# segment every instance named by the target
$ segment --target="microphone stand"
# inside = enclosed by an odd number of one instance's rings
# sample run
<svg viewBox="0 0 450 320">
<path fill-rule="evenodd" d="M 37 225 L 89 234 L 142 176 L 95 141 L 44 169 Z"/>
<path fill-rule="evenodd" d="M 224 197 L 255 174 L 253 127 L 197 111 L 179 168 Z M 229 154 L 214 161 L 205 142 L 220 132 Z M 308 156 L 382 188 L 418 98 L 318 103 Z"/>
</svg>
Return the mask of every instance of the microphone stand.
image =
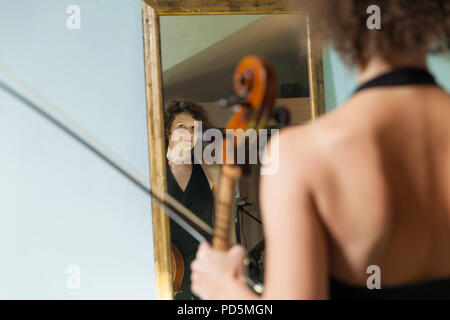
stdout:
<svg viewBox="0 0 450 320">
<path fill-rule="evenodd" d="M 264 237 L 260 242 L 249 251 L 248 256 L 249 257 L 248 270 L 251 277 L 258 280 L 262 283 L 263 279 L 261 273 L 262 265 L 262 261 L 261 257 L 265 247 Z M 245 209 L 244 207 L 253 205 L 247 201 L 249 197 L 245 197 L 237 202 L 237 221 L 239 229 L 239 233 L 237 235 L 238 243 L 240 243 L 240 214 L 243 213 L 245 214 L 261 225 L 263 225 L 261 221 Z"/>
<path fill-rule="evenodd" d="M 247 201 L 248 199 L 248 197 L 244 197 L 244 198 L 238 201 L 237 204 L 238 212 L 241 212 L 246 214 L 246 215 L 250 217 L 261 225 L 263 225 L 261 221 L 253 215 L 244 209 L 245 206 L 249 206 L 253 204 Z M 239 218 L 239 213 L 238 216 Z"/>
</svg>

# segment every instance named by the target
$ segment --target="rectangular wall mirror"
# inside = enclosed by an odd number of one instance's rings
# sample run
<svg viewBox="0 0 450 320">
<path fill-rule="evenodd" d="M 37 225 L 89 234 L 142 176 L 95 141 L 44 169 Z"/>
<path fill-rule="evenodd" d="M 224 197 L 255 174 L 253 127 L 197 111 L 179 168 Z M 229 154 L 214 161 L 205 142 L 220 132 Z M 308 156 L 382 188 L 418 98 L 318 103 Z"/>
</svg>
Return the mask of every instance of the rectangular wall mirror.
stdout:
<svg viewBox="0 0 450 320">
<path fill-rule="evenodd" d="M 215 187 L 220 175 L 220 167 L 203 164 L 180 167 L 169 161 L 170 136 L 173 129 L 179 126 L 188 126 L 192 120 L 207 120 L 209 127 L 223 130 L 233 113 L 233 108 L 220 108 L 219 100 L 235 96 L 232 79 L 237 64 L 243 57 L 251 54 L 263 57 L 272 63 L 277 76 L 277 94 L 275 106 L 282 106 L 289 110 L 291 117 L 290 125 L 299 125 L 313 119 L 325 111 L 321 50 L 313 46 L 311 39 L 314 33 L 309 23 L 308 13 L 295 1 L 202 1 L 198 0 L 176 1 L 155 1 L 145 0 L 143 4 L 144 37 L 151 185 L 166 191 L 184 204 L 207 223 L 213 222 Z M 189 279 L 189 265 L 196 252 L 195 240 L 171 223 L 155 202 L 152 206 L 156 274 L 158 298 L 165 299 L 188 299 L 193 298 L 188 289 L 189 281 L 182 281 L 181 294 L 173 290 L 171 244 L 177 244 L 185 265 L 184 279 Z M 239 180 L 236 185 L 232 234 L 233 241 L 240 243 L 258 263 L 258 268 L 252 271 L 262 280 L 264 273 L 264 243 L 258 197 L 259 181 L 259 166 L 254 164 L 249 175 Z M 270 128 L 280 128 L 279 124 L 273 120 L 266 125 Z M 204 111 L 199 113 L 198 108 Z"/>
</svg>

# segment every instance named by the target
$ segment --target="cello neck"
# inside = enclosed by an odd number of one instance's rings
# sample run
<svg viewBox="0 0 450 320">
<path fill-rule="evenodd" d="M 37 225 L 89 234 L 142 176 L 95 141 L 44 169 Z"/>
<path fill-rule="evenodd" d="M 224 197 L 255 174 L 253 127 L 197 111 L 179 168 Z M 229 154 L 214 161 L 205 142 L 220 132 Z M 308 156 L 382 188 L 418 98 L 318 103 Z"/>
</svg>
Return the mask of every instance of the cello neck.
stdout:
<svg viewBox="0 0 450 320">
<path fill-rule="evenodd" d="M 241 176 L 241 169 L 232 165 L 224 165 L 223 167 L 216 200 L 215 209 L 215 220 L 213 240 L 212 244 L 214 249 L 221 251 L 225 251 L 229 249 L 230 245 L 230 235 L 231 221 L 233 213 L 233 203 L 235 186 L 236 180 Z"/>
</svg>

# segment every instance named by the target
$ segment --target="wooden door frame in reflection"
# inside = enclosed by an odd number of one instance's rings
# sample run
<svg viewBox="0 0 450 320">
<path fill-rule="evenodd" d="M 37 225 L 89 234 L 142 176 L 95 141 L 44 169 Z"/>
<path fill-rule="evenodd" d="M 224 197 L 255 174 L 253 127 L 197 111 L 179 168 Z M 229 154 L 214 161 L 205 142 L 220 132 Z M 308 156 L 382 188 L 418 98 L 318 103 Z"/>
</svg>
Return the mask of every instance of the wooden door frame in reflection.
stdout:
<svg viewBox="0 0 450 320">
<path fill-rule="evenodd" d="M 296 0 L 146 0 L 142 0 L 143 29 L 145 68 L 146 93 L 150 179 L 151 186 L 167 191 L 165 156 L 164 123 L 162 88 L 162 73 L 160 49 L 160 37 L 159 16 L 164 15 L 224 14 L 247 14 L 302 13 L 307 14 L 307 10 Z M 157 299 L 173 299 L 173 292 L 171 274 L 170 234 L 168 218 L 157 204 L 152 201 L 152 217 Z M 307 42 L 308 68 L 312 119 L 325 112 L 322 60 L 321 48 L 314 46 L 311 37 L 314 32 L 307 18 L 308 37 Z"/>
</svg>

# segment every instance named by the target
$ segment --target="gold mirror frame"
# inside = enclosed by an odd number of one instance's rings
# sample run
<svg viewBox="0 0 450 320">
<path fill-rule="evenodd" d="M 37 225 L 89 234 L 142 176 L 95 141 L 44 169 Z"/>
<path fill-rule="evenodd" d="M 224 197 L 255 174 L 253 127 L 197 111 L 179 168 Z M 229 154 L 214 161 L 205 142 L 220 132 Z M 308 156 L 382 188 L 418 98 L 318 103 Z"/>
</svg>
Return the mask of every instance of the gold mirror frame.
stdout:
<svg viewBox="0 0 450 320">
<path fill-rule="evenodd" d="M 164 15 L 229 14 L 242 14 L 307 13 L 303 5 L 299 4 L 298 0 L 165 0 L 142 0 L 142 6 L 146 93 L 148 136 L 148 141 L 150 168 L 150 181 L 151 185 L 167 192 L 165 158 L 160 155 L 165 155 L 164 126 L 162 88 L 162 74 L 160 50 L 160 39 L 159 16 Z M 173 299 L 173 290 L 172 285 L 169 219 L 157 203 L 152 201 L 152 213 L 156 290 L 157 299 Z M 308 37 L 307 41 L 308 67 L 312 120 L 325 112 L 322 58 L 322 50 L 312 45 L 311 36 L 314 32 L 308 19 Z"/>
</svg>

